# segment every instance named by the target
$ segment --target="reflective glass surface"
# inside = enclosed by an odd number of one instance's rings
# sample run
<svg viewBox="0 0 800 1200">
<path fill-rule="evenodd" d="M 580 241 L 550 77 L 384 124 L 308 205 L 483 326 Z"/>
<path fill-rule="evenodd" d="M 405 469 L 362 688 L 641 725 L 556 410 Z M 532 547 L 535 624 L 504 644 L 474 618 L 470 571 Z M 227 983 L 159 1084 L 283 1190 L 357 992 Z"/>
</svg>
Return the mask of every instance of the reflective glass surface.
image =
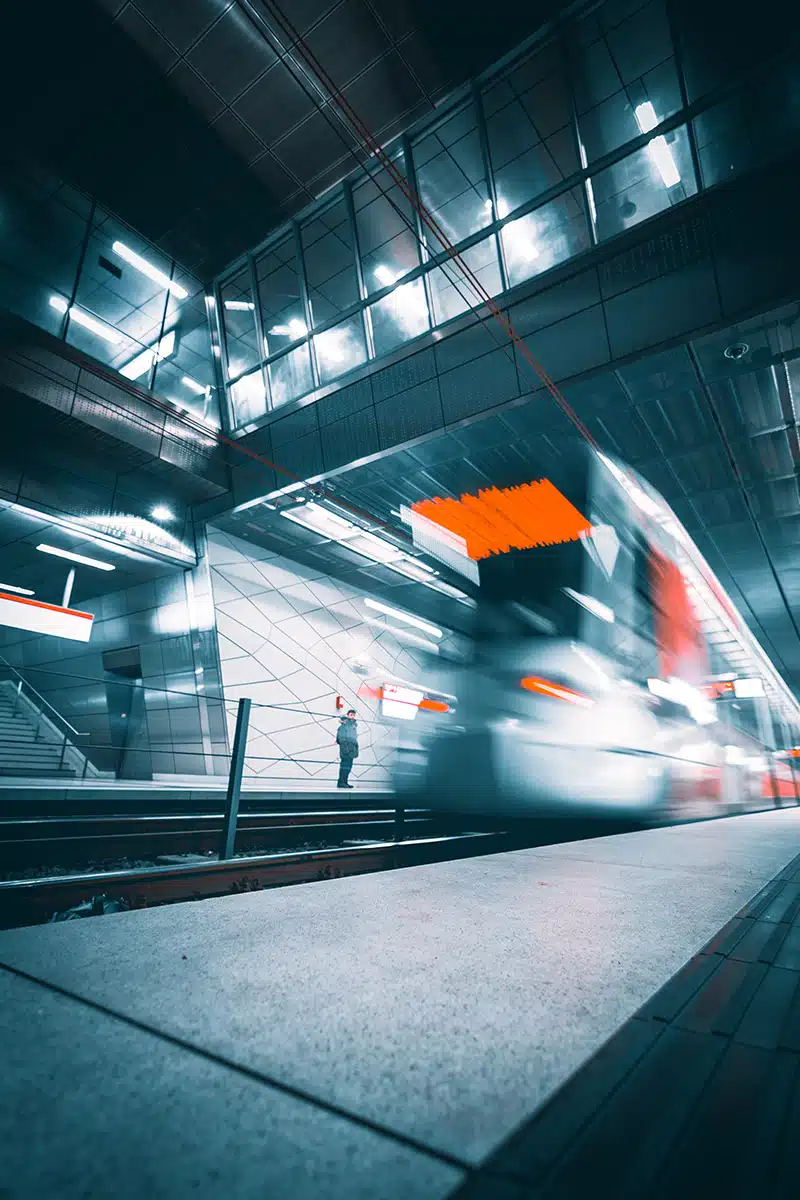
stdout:
<svg viewBox="0 0 800 1200">
<path fill-rule="evenodd" d="M 236 426 L 241 426 L 258 419 L 266 414 L 267 408 L 265 384 L 261 368 L 239 379 L 228 388 L 232 420 Z"/>
<path fill-rule="evenodd" d="M 483 97 L 490 157 L 497 197 L 498 216 L 502 217 L 560 182 L 579 168 L 571 122 L 571 102 L 565 76 L 558 53 L 554 47 L 547 47 L 487 89 Z"/>
<path fill-rule="evenodd" d="M 7 166 L 0 182 L 0 303 L 5 308 L 55 334 L 60 334 L 65 316 L 49 304 L 50 296 L 71 297 L 91 207 L 89 199 L 47 172 L 31 165 Z"/>
<path fill-rule="evenodd" d="M 313 385 L 309 346 L 307 342 L 270 363 L 268 368 L 270 384 L 272 407 L 277 407 L 310 391 Z"/>
<path fill-rule="evenodd" d="M 576 188 L 534 211 L 503 226 L 501 234 L 509 285 L 513 286 L 550 268 L 588 248 L 590 240 L 586 217 L 583 191 Z"/>
<path fill-rule="evenodd" d="M 361 312 L 332 328 L 315 335 L 314 340 L 320 383 L 327 383 L 353 369 L 365 361 L 367 356 Z"/>
<path fill-rule="evenodd" d="M 333 318 L 359 299 L 353 238 L 344 200 L 340 200 L 303 225 L 301 232 L 306 274 L 313 320 L 315 327 Z"/>
<path fill-rule="evenodd" d="M 646 146 L 591 179 L 591 185 L 598 238 L 602 240 L 637 224 L 694 194 L 697 190 L 686 128 L 682 127 L 664 137 L 657 137 Z"/>
<path fill-rule="evenodd" d="M 757 165 L 796 140 L 800 131 L 800 60 L 795 56 L 771 71 L 768 79 L 759 79 L 756 84 L 738 92 L 709 109 L 694 120 L 694 127 L 703 185 L 708 187 L 721 182 Z"/>
<path fill-rule="evenodd" d="M 251 289 L 249 268 L 245 267 L 221 287 L 221 321 L 226 345 L 228 377 L 234 378 L 259 361 L 262 356 L 258 343 L 255 316 L 255 304 Z"/>
<path fill-rule="evenodd" d="M 265 344 L 263 352 L 267 356 L 271 356 L 307 335 L 307 329 L 299 279 L 294 235 L 290 235 L 256 258 L 256 272 L 258 292 Z"/>
<path fill-rule="evenodd" d="M 489 223 L 491 215 L 483 161 L 474 108 L 470 104 L 414 144 L 413 155 L 418 193 L 424 204 L 451 243 L 457 243 Z M 445 248 L 433 232 L 425 228 L 425 240 L 434 255 Z"/>
<path fill-rule="evenodd" d="M 97 207 L 77 288 L 75 306 L 69 315 L 66 341 L 148 387 L 153 349 L 158 343 L 165 314 L 168 293 L 165 285 L 172 273 L 172 262 L 157 252 L 110 214 Z M 143 268 L 144 263 L 162 277 L 152 279 Z M 135 255 L 139 261 L 139 266 L 128 260 Z"/>
<path fill-rule="evenodd" d="M 473 287 L 465 278 L 459 265 L 450 261 L 446 266 L 433 269 L 430 275 L 430 284 L 434 314 L 434 324 L 441 324 L 481 302 Z M 486 291 L 493 296 L 501 290 L 501 283 L 495 238 L 492 236 L 461 253 L 461 257 Z"/>
<path fill-rule="evenodd" d="M 388 171 L 378 171 L 352 189 L 359 250 L 366 293 L 370 295 L 398 279 L 419 264 L 419 251 L 411 206 L 403 190 L 393 179 Z M 402 173 L 403 162 L 400 155 L 394 164 Z"/>
<path fill-rule="evenodd" d="M 189 294 L 185 300 L 169 293 L 163 336 L 156 347 L 154 391 L 184 409 L 215 425 L 219 425 L 219 407 L 211 353 L 210 332 L 205 292 L 199 281 L 181 272 L 176 272 L 176 278 Z"/>
<path fill-rule="evenodd" d="M 631 14 L 622 17 L 617 4 L 607 4 L 580 23 L 574 40 L 570 39 L 570 58 L 581 143 L 588 163 L 629 141 L 679 110 L 681 101 L 664 0 L 653 0 Z"/>
<path fill-rule="evenodd" d="M 371 318 L 374 344 L 376 355 L 387 353 L 403 343 L 426 332 L 430 324 L 423 280 L 419 278 L 409 283 L 400 285 L 368 310 Z"/>
</svg>

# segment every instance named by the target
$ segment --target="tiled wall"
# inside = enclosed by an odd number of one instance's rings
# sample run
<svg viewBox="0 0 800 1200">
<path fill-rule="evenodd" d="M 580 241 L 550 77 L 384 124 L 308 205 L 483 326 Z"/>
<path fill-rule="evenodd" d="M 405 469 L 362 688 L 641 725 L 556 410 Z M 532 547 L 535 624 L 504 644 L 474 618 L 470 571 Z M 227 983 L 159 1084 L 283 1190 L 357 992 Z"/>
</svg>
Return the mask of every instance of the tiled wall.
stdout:
<svg viewBox="0 0 800 1200">
<path fill-rule="evenodd" d="M 376 700 L 357 696 L 364 679 L 354 668 L 361 662 L 368 662 L 371 682 L 387 675 L 406 680 L 420 680 L 425 672 L 419 652 L 365 622 L 364 593 L 322 573 L 217 530 L 209 529 L 209 553 L 223 683 L 228 701 L 247 695 L 253 701 L 248 742 L 247 774 L 270 778 L 335 780 L 337 760 L 335 696 L 340 695 L 358 710 L 360 753 L 352 778 L 373 784 L 388 783 L 394 728 L 379 718 Z M 231 740 L 236 708 L 231 704 L 228 717 Z"/>
<path fill-rule="evenodd" d="M 90 600 L 82 607 L 96 614 L 91 641 L 87 644 L 0 628 L 0 651 L 75 728 L 92 736 L 86 754 L 100 770 L 114 770 L 118 755 L 110 748 L 118 737 L 109 715 L 107 685 L 119 689 L 116 696 L 122 696 L 125 682 L 103 672 L 103 652 L 131 646 L 140 647 L 145 721 L 135 742 L 137 766 L 155 774 L 226 774 L 228 767 L 225 721 L 219 695 L 220 680 L 207 560 L 190 573 L 179 569 L 172 575 Z"/>
</svg>

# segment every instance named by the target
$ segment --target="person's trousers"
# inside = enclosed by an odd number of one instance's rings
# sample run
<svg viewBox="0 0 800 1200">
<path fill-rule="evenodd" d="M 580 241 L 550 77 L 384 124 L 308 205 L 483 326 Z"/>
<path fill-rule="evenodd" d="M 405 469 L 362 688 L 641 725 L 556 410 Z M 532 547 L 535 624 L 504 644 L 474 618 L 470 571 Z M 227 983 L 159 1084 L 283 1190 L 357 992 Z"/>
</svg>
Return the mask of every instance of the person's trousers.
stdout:
<svg viewBox="0 0 800 1200">
<path fill-rule="evenodd" d="M 338 784 L 339 787 L 344 787 L 348 785 L 349 777 L 354 761 L 354 756 L 346 755 L 340 755 L 340 764 Z"/>
</svg>

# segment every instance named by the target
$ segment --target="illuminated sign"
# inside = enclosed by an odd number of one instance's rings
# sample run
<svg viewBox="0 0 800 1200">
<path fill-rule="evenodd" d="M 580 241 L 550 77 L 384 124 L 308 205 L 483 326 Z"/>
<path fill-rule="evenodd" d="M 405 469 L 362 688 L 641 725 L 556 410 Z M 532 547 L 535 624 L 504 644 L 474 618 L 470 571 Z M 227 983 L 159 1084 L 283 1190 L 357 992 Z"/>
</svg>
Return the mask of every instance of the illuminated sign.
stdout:
<svg viewBox="0 0 800 1200">
<path fill-rule="evenodd" d="M 502 489 L 492 488 L 479 491 L 476 497 L 465 493 L 459 500 L 439 498 L 414 502 L 412 511 L 446 530 L 464 543 L 469 558 L 476 561 L 497 554 L 574 541 L 591 530 L 591 524 L 549 480 L 545 479 L 515 487 Z"/>
<path fill-rule="evenodd" d="M 56 636 L 87 643 L 90 639 L 94 618 L 91 614 L 0 592 L 0 625 L 46 635 Z"/>
</svg>

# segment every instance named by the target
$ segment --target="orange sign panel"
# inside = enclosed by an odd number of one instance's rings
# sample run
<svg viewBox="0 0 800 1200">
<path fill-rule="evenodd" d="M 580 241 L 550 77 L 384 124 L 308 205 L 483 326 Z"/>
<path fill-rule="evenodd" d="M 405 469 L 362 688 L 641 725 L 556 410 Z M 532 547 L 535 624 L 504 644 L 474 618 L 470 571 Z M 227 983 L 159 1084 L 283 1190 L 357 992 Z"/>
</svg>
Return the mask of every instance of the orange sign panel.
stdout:
<svg viewBox="0 0 800 1200">
<path fill-rule="evenodd" d="M 497 554 L 572 541 L 591 530 L 591 524 L 568 499 L 546 478 L 516 487 L 501 489 L 493 488 L 482 490 L 476 496 L 464 494 L 458 500 L 441 498 L 419 501 L 412 505 L 413 511 L 464 539 L 469 557 L 476 561 Z"/>
</svg>

